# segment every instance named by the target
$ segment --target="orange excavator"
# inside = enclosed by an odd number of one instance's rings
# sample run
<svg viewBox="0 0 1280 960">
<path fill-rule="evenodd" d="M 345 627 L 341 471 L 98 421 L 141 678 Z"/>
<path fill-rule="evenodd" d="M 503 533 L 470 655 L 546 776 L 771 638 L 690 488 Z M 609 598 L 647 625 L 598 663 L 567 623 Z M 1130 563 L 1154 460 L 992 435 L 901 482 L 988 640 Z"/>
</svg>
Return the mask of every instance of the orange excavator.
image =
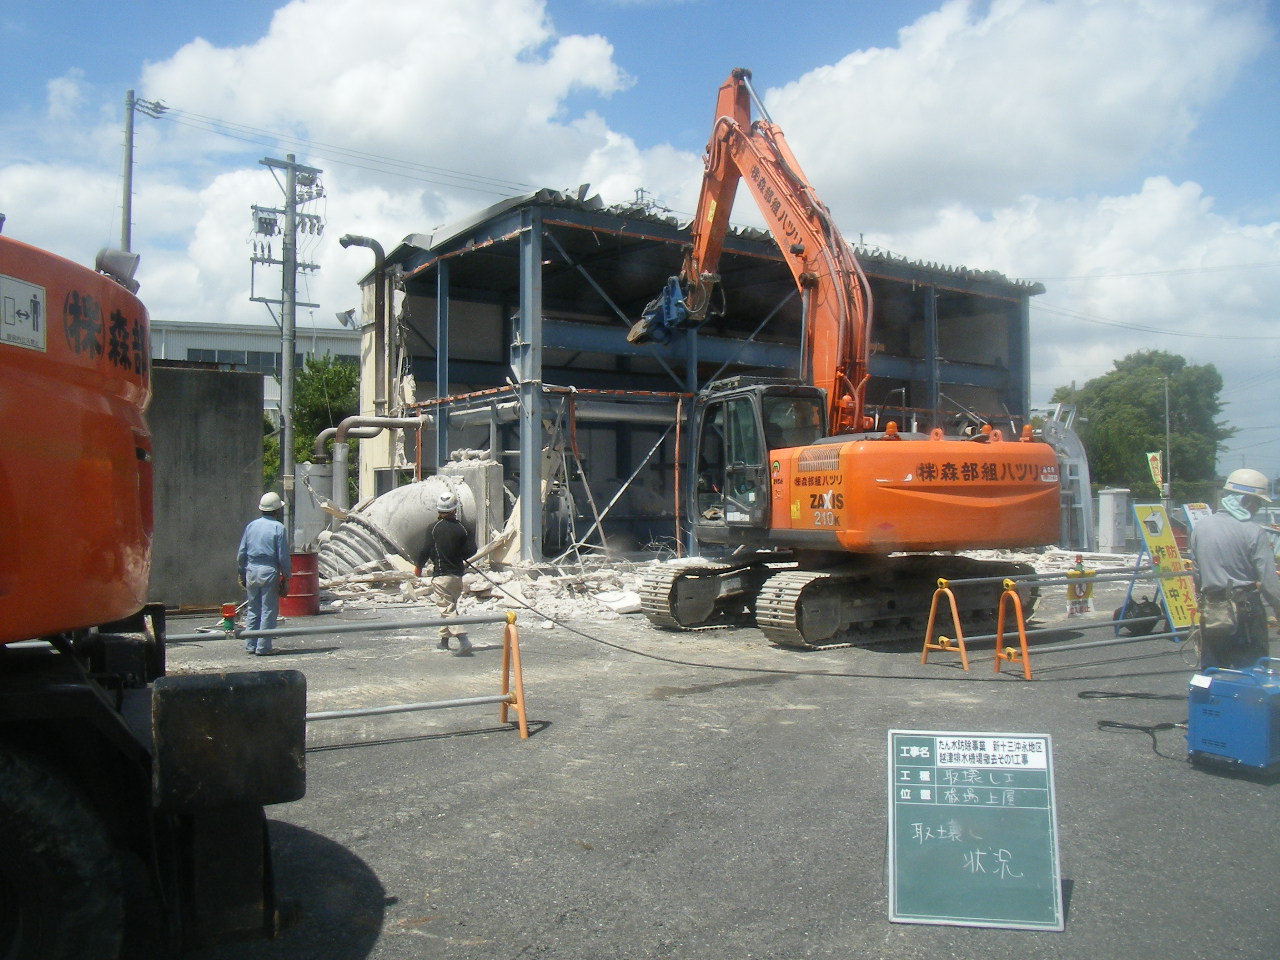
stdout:
<svg viewBox="0 0 1280 960">
<path fill-rule="evenodd" d="M 904 432 L 895 422 L 876 432 L 866 414 L 871 308 L 871 290 L 859 263 L 750 85 L 750 71 L 736 68 L 720 89 L 690 246 L 679 275 L 671 279 L 627 335 L 632 342 L 668 341 L 678 329 L 698 327 L 713 312 L 719 281 L 717 267 L 738 183 L 744 179 L 796 282 L 802 299 L 802 366 L 799 380 L 741 377 L 710 383 L 697 399 L 691 520 L 699 544 L 734 549 L 723 561 L 658 565 L 641 584 L 643 610 L 652 622 L 670 629 L 693 629 L 753 612 L 759 628 L 776 644 L 803 648 L 920 637 L 937 578 L 1001 577 L 1030 572 L 1025 565 L 944 555 L 939 552 L 1038 546 L 1056 541 L 1059 528 L 1059 467 L 1053 447 L 1033 439 L 1029 426 L 1014 440 L 989 427 L 972 437 Z M 956 591 L 966 628 L 996 613 L 1000 588 Z M 752 101 L 763 118 L 751 121 Z"/>
</svg>

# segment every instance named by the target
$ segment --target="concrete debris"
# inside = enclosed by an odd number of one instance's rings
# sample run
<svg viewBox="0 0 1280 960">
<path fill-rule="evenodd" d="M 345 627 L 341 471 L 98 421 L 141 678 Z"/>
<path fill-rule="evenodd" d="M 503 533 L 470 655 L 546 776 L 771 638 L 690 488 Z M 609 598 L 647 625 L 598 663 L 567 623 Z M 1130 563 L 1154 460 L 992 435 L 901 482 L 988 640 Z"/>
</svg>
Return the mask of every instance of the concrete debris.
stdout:
<svg viewBox="0 0 1280 960">
<path fill-rule="evenodd" d="M 552 620 L 609 621 L 640 612 L 638 592 L 643 564 L 622 560 L 586 560 L 575 566 L 528 569 L 515 566 L 467 573 L 463 579 L 464 591 L 459 603 L 460 614 L 479 614 L 514 610 L 525 622 L 532 611 L 537 611 L 536 624 L 553 627 Z M 377 570 L 365 570 L 348 576 L 321 581 L 322 600 L 337 609 L 368 605 L 423 607 L 428 614 L 433 607 L 429 573 L 420 578 L 413 576 L 412 567 L 395 555 L 388 555 Z"/>
<path fill-rule="evenodd" d="M 660 562 L 695 566 L 711 562 L 697 557 L 661 561 L 633 561 L 609 558 L 590 558 L 572 566 L 528 568 L 513 566 L 466 573 L 459 611 L 468 615 L 514 610 L 523 623 L 532 615 L 534 625 L 550 628 L 555 620 L 584 621 L 612 620 L 640 614 L 640 586 L 645 570 Z M 321 581 L 322 597 L 333 608 L 350 610 L 389 606 L 422 607 L 428 615 L 433 606 L 430 591 L 430 576 L 415 577 L 411 565 L 392 553 L 381 560 L 365 564 L 348 576 Z M 1078 555 L 1087 568 L 1109 573 L 1133 570 L 1137 559 L 1135 554 L 1080 554 L 1055 548 L 1036 551 L 989 550 L 965 552 L 965 557 L 1030 563 L 1038 573 L 1058 573 L 1074 569 Z"/>
<path fill-rule="evenodd" d="M 641 613 L 642 608 L 640 595 L 633 591 L 609 591 L 595 595 L 597 602 L 616 613 L 621 614 Z"/>
</svg>

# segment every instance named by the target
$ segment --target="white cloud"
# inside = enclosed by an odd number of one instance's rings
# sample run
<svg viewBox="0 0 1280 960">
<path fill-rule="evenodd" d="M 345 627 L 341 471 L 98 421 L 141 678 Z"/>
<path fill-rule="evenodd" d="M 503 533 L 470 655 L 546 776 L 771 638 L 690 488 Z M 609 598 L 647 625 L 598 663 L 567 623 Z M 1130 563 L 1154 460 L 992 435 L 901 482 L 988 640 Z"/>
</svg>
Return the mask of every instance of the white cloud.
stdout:
<svg viewBox="0 0 1280 960">
<path fill-rule="evenodd" d="M 998 0 L 988 6 L 954 0 L 901 31 L 898 48 L 860 51 L 768 92 L 765 100 L 775 120 L 782 125 L 814 183 L 824 185 L 823 196 L 847 229 L 893 229 L 930 215 L 941 204 L 959 202 L 982 209 L 1005 204 L 1028 192 L 1055 194 L 1131 177 L 1140 163 L 1158 161 L 1183 146 L 1201 110 L 1223 94 L 1242 64 L 1260 53 L 1266 38 L 1262 10 L 1257 5 L 1216 3 L 1209 0 L 1098 2 L 1083 0 Z"/>
<path fill-rule="evenodd" d="M 46 107 L 48 116 L 54 120 L 65 120 L 73 117 L 77 109 L 83 102 L 83 70 L 73 69 L 65 75 L 51 80 L 46 84 L 47 96 Z"/>
</svg>

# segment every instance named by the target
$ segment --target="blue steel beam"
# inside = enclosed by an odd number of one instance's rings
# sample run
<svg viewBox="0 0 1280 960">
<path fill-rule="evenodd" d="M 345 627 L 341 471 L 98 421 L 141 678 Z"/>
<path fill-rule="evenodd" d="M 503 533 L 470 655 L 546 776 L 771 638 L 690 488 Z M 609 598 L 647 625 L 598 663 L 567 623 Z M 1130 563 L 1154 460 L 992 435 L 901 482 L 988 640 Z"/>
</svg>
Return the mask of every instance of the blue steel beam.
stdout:
<svg viewBox="0 0 1280 960">
<path fill-rule="evenodd" d="M 622 356 L 646 357 L 655 352 L 652 345 L 632 345 L 626 341 L 627 327 L 598 324 L 586 324 L 545 317 L 542 322 L 544 347 L 576 350 Z M 782 369 L 794 367 L 798 358 L 798 347 L 781 344 L 754 342 L 743 351 L 741 341 L 698 334 L 696 356 L 697 361 L 719 364 L 730 360 L 746 366 Z M 687 348 L 678 336 L 671 343 L 656 348 L 657 353 L 672 360 L 685 361 Z"/>
</svg>

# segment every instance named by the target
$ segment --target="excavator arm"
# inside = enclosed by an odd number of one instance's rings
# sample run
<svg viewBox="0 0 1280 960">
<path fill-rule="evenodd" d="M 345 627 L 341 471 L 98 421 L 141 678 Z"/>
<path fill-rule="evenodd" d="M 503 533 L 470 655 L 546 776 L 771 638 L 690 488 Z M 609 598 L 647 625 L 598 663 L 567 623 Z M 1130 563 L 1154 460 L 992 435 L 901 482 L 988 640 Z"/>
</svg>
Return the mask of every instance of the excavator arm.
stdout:
<svg viewBox="0 0 1280 960">
<path fill-rule="evenodd" d="M 705 170 L 696 215 L 691 227 L 691 243 L 678 277 L 673 277 L 628 334 L 629 341 L 669 340 L 671 328 L 700 326 L 708 317 L 719 278 L 717 270 L 739 181 L 746 182 L 802 294 L 802 379 L 826 391 L 829 429 L 833 435 L 862 429 L 870 324 L 870 292 L 864 273 L 826 208 L 813 191 L 780 130 L 768 116 L 750 86 L 750 71 L 738 68 L 719 89 L 714 127 L 704 158 Z M 751 102 L 755 102 L 762 119 L 751 121 Z"/>
</svg>

